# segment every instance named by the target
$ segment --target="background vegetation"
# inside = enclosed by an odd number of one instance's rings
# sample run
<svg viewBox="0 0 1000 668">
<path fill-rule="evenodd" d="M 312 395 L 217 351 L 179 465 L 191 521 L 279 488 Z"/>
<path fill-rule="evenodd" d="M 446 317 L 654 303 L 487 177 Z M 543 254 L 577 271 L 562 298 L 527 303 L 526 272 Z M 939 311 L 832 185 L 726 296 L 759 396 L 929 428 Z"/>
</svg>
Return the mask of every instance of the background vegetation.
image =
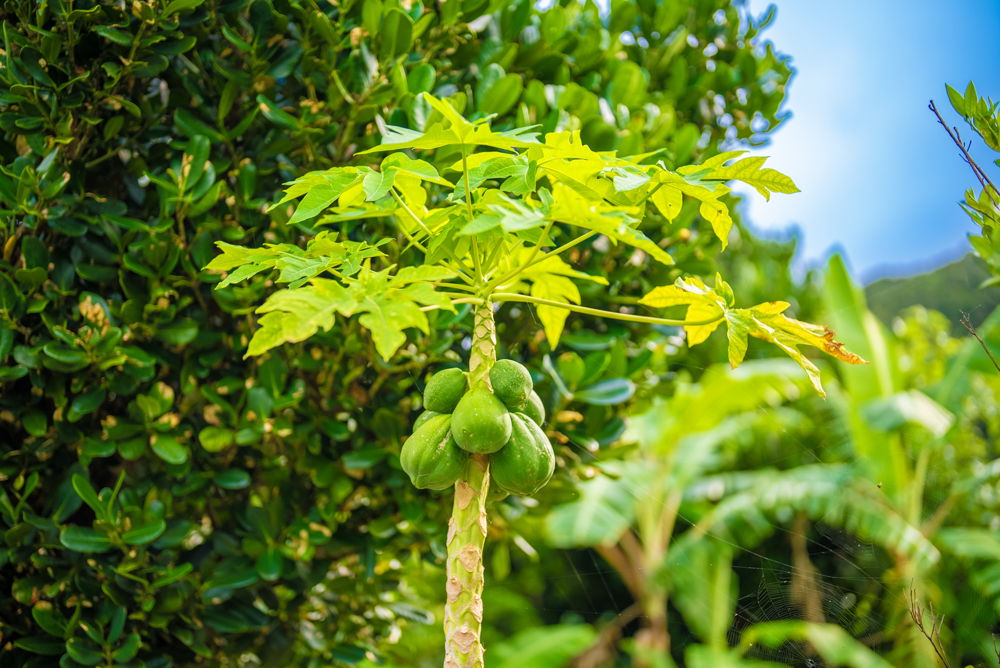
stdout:
<svg viewBox="0 0 1000 668">
<path fill-rule="evenodd" d="M 606 19 L 592 3 L 565 2 L 541 13 L 528 4 L 466 0 L 441 3 L 175 0 L 114 4 L 9 0 L 0 10 L 4 42 L 0 63 L 0 310 L 0 525 L 0 666 L 215 666 L 438 665 L 447 495 L 415 491 L 399 468 L 398 448 L 418 409 L 425 371 L 461 361 L 470 312 L 439 316 L 386 364 L 356 322 L 257 358 L 243 359 L 271 276 L 214 291 L 222 274 L 205 270 L 216 243 L 303 242 L 319 230 L 280 207 L 265 213 L 284 183 L 310 170 L 358 161 L 354 154 L 378 143 L 382 122 L 422 129 L 430 114 L 414 98 L 425 90 L 463 103 L 466 116 L 497 114 L 494 126 L 578 129 L 591 147 L 627 155 L 656 151 L 669 167 L 705 160 L 725 148 L 762 140 L 777 124 L 790 71 L 756 35 L 763 21 L 722 0 L 614 2 Z M 839 261 L 796 282 L 789 271 L 794 244 L 757 240 L 738 222 L 725 255 L 694 206 L 657 234 L 678 263 L 667 268 L 597 240 L 571 257 L 577 269 L 606 276 L 612 288 L 607 308 L 633 308 L 635 298 L 682 275 L 723 271 L 747 305 L 782 297 L 803 320 L 831 322 L 841 340 L 873 364 L 863 369 L 824 368 L 828 402 L 812 397 L 795 365 L 761 359 L 729 374 L 722 335 L 689 352 L 679 329 L 571 318 L 559 348 L 550 350 L 530 308 L 501 310 L 497 329 L 506 354 L 529 363 L 552 418 L 548 426 L 560 460 L 555 479 L 538 498 L 497 504 L 487 548 L 489 623 L 483 637 L 491 666 L 720 666 L 771 660 L 792 665 L 936 665 L 935 650 L 909 619 L 904 594 L 910 586 L 946 616 L 941 645 L 954 663 L 998 666 L 990 635 L 1000 610 L 995 574 L 1000 568 L 997 374 L 977 341 L 959 339 L 947 316 L 882 300 L 874 317 Z M 343 229 L 357 241 L 385 236 L 385 220 L 349 221 Z M 1000 347 L 1000 319 L 991 315 L 978 328 L 987 346 Z M 403 242 L 382 249 L 403 262 L 411 252 Z M 751 344 L 750 357 L 772 354 Z"/>
</svg>

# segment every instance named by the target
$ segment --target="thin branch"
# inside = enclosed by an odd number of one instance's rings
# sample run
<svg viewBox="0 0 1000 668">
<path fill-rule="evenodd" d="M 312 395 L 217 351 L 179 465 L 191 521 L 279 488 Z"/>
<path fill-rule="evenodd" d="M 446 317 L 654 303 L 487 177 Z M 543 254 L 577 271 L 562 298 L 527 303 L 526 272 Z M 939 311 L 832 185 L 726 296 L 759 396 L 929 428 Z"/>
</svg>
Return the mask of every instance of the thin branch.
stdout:
<svg viewBox="0 0 1000 668">
<path fill-rule="evenodd" d="M 996 188 L 985 174 L 974 161 L 969 153 L 967 148 L 962 141 L 957 128 L 954 128 L 954 135 L 938 111 L 934 102 L 932 100 L 929 104 L 929 108 L 935 115 L 938 121 L 945 129 L 949 136 L 959 148 L 963 155 L 963 159 L 968 163 L 973 170 L 982 187 L 987 193 L 994 207 L 1000 208 L 992 193 L 996 192 Z"/>
<path fill-rule="evenodd" d="M 940 635 L 944 620 L 944 614 L 939 617 L 933 612 L 933 604 L 929 602 L 928 609 L 930 616 L 931 629 L 929 632 L 925 629 L 923 619 L 923 612 L 911 579 L 909 593 L 910 597 L 906 604 L 912 620 L 917 627 L 928 640 L 945 668 L 951 668 L 943 649 L 943 645 Z"/>
<path fill-rule="evenodd" d="M 986 345 L 983 339 L 979 335 L 970 320 L 969 314 L 961 310 L 962 316 L 961 323 L 980 344 L 996 368 L 1000 371 L 1000 365 Z"/>
<path fill-rule="evenodd" d="M 673 326 L 696 326 L 713 324 L 724 319 L 724 315 L 720 313 L 718 316 L 701 320 L 692 321 L 669 319 L 618 313 L 604 310 L 577 306 L 565 303 L 530 296 L 511 293 L 494 293 L 492 298 L 495 303 L 506 302 L 522 302 L 564 309 L 583 314 L 626 321 Z"/>
</svg>

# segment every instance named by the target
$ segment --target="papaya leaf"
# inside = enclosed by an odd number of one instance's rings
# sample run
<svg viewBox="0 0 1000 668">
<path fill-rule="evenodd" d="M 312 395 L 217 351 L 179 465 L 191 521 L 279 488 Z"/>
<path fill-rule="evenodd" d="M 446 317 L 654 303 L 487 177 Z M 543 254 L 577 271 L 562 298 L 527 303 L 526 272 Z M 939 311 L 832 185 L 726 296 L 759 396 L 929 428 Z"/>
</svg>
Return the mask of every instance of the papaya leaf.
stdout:
<svg viewBox="0 0 1000 668">
<path fill-rule="evenodd" d="M 674 285 L 657 287 L 640 300 L 641 305 L 663 308 L 688 304 L 687 320 L 699 323 L 685 326 L 689 347 L 705 341 L 724 319 L 727 325 L 728 355 L 731 367 L 735 370 L 743 360 L 748 348 L 748 337 L 753 336 L 773 343 L 799 364 L 807 374 L 816 392 L 825 398 L 818 368 L 797 347 L 801 345 L 813 346 L 834 357 L 850 364 L 868 364 L 861 357 L 851 352 L 842 344 L 834 340 L 834 332 L 826 327 L 803 322 L 788 317 L 783 313 L 790 305 L 786 302 L 768 302 L 746 309 L 735 309 L 731 288 L 717 276 L 716 289 L 708 288 L 698 277 L 680 278 Z M 714 315 L 720 319 L 713 322 L 703 322 Z"/>
<path fill-rule="evenodd" d="M 422 92 L 418 99 L 422 99 L 444 116 L 445 122 L 433 124 L 424 134 L 405 128 L 389 125 L 385 126 L 381 144 L 360 154 L 411 149 L 433 149 L 449 146 L 461 146 L 464 152 L 471 153 L 474 147 L 482 146 L 499 149 L 527 148 L 538 142 L 530 128 L 520 128 L 503 132 L 493 132 L 485 119 L 475 122 L 468 121 L 457 112 L 448 100 L 439 99 Z"/>
<path fill-rule="evenodd" d="M 639 208 L 614 206 L 602 200 L 594 201 L 586 198 L 573 189 L 557 182 L 553 190 L 554 203 L 548 218 L 556 221 L 573 225 L 604 234 L 614 243 L 621 242 L 644 251 L 663 264 L 670 265 L 674 264 L 673 258 L 644 234 L 635 228 L 640 214 Z"/>
</svg>

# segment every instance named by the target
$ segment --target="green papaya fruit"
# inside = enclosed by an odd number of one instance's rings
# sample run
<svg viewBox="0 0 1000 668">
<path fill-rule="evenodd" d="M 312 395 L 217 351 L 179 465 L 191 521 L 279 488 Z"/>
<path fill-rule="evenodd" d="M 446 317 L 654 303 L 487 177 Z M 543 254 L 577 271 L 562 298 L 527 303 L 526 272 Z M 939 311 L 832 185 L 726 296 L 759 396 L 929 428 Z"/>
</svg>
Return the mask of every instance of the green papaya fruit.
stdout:
<svg viewBox="0 0 1000 668">
<path fill-rule="evenodd" d="M 540 398 L 536 392 L 532 391 L 524 408 L 515 411 L 527 416 L 539 427 L 545 423 L 545 409 Z"/>
<path fill-rule="evenodd" d="M 498 486 L 495 480 L 491 478 L 490 484 L 486 500 L 487 503 L 491 503 L 500 501 L 509 496 L 509 492 Z"/>
<path fill-rule="evenodd" d="M 442 490 L 454 485 L 461 475 L 469 456 L 468 453 L 458 447 L 452 433 L 452 415 L 441 414 L 431 417 L 404 442 L 400 456 L 400 463 L 416 488 Z"/>
<path fill-rule="evenodd" d="M 526 496 L 534 494 L 547 484 L 554 471 L 555 462 L 554 453 L 547 437 L 538 425 L 526 416 L 515 413 L 512 417 L 512 430 L 510 439 L 504 447 L 490 458 L 490 471 L 492 479 L 500 487 L 508 492 Z"/>
<path fill-rule="evenodd" d="M 486 454 L 496 452 L 509 440 L 511 432 L 511 419 L 509 411 L 494 394 L 484 389 L 476 389 L 464 394 L 453 413 L 452 430 L 455 440 L 461 448 L 469 452 Z"/>
<path fill-rule="evenodd" d="M 467 389 L 467 374 L 459 368 L 444 369 L 434 374 L 428 382 L 423 393 L 423 402 L 425 409 L 439 413 L 452 413 Z"/>
<path fill-rule="evenodd" d="M 432 418 L 442 414 L 431 410 L 426 410 L 417 417 L 414 423 L 413 430 L 416 431 L 425 423 Z"/>
<path fill-rule="evenodd" d="M 533 383 L 529 372 L 524 366 L 514 360 L 504 359 L 496 362 L 490 371 L 490 379 L 495 395 L 511 410 L 520 410 L 525 406 L 533 389 Z"/>
</svg>

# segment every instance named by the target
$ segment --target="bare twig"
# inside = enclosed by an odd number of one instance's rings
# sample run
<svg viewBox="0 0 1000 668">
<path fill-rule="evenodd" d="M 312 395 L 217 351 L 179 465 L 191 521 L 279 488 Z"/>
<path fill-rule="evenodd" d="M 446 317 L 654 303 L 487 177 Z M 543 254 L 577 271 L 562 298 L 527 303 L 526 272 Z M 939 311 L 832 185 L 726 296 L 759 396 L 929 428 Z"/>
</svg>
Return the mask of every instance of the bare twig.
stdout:
<svg viewBox="0 0 1000 668">
<path fill-rule="evenodd" d="M 975 162 L 971 156 L 967 148 L 961 139 L 958 129 L 954 127 L 954 134 L 937 110 L 935 103 L 932 100 L 929 104 L 929 108 L 935 115 L 938 121 L 945 129 L 949 136 L 959 148 L 963 155 L 963 159 L 968 163 L 973 170 L 982 187 L 987 193 L 994 207 L 1000 208 L 994 196 L 997 189 L 985 173 Z"/>
<path fill-rule="evenodd" d="M 968 330 L 971 335 L 975 337 L 989 357 L 996 368 L 1000 371 L 1000 365 L 986 345 L 983 339 L 979 335 L 974 327 L 971 323 L 968 312 L 960 311 L 962 314 L 961 324 Z"/>
<path fill-rule="evenodd" d="M 928 602 L 928 610 L 930 617 L 931 629 L 929 633 L 925 628 L 923 620 L 923 612 L 911 579 L 908 604 L 908 611 L 914 623 L 921 632 L 929 641 L 945 668 L 951 668 L 944 651 L 940 635 L 945 616 L 938 617 L 934 612 L 932 603 Z"/>
<path fill-rule="evenodd" d="M 1000 649 L 997 648 L 996 635 L 997 634 L 991 634 L 993 642 L 994 651 L 998 658 L 998 661 L 1000 661 Z"/>
</svg>

